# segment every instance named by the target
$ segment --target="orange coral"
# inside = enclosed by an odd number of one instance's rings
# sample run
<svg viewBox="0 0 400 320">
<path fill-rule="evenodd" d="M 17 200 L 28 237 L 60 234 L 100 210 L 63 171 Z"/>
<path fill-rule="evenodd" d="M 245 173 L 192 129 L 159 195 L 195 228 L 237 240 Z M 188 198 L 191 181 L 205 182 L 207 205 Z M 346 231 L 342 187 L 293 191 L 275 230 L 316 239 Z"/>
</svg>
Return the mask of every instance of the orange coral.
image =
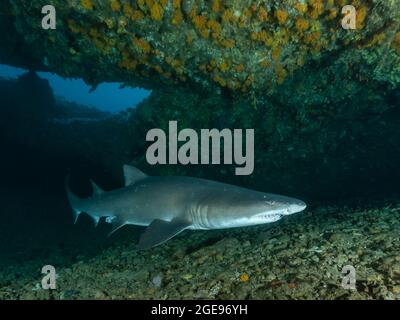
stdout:
<svg viewBox="0 0 400 320">
<path fill-rule="evenodd" d="M 207 27 L 213 32 L 213 37 L 218 37 L 221 31 L 221 26 L 217 21 L 213 20 L 209 20 L 207 23 Z"/>
<path fill-rule="evenodd" d="M 204 29 L 206 27 L 206 23 L 207 21 L 205 16 L 201 15 L 195 15 L 192 19 L 192 21 L 195 26 L 198 30 Z"/>
<path fill-rule="evenodd" d="M 245 274 L 241 274 L 239 278 L 240 282 L 245 282 L 249 281 L 250 278 L 248 274 L 244 273 Z"/>
<path fill-rule="evenodd" d="M 157 65 L 152 65 L 152 67 L 157 73 L 162 74 L 163 74 L 163 71 L 161 67 Z"/>
<path fill-rule="evenodd" d="M 396 50 L 396 53 L 400 55 L 400 32 L 399 32 L 395 35 L 392 45 L 395 50 Z"/>
<path fill-rule="evenodd" d="M 203 38 L 208 38 L 209 34 L 209 30 L 207 27 L 207 20 L 206 16 L 202 15 L 198 15 L 194 14 L 192 18 L 192 21 L 198 31 Z"/>
<path fill-rule="evenodd" d="M 165 60 L 171 67 L 176 68 L 177 68 L 182 66 L 182 62 L 181 61 L 177 59 L 173 59 L 172 57 L 166 57 Z"/>
<path fill-rule="evenodd" d="M 242 17 L 243 16 L 249 19 L 250 17 L 251 19 L 252 13 L 252 9 L 246 8 L 245 8 L 242 13 Z"/>
<path fill-rule="evenodd" d="M 327 0 L 327 7 L 330 8 L 334 6 L 335 2 L 335 0 Z"/>
<path fill-rule="evenodd" d="M 221 18 L 224 23 L 228 23 L 233 22 L 237 19 L 235 17 L 232 9 L 226 9 L 223 13 L 221 17 Z"/>
<path fill-rule="evenodd" d="M 278 63 L 275 67 L 275 72 L 277 76 L 277 82 L 278 84 L 282 84 L 284 81 L 287 75 L 287 73 L 285 69 L 279 64 Z"/>
<path fill-rule="evenodd" d="M 328 19 L 331 20 L 335 19 L 337 16 L 338 12 L 336 8 L 331 8 L 329 11 Z"/>
<path fill-rule="evenodd" d="M 244 86 L 243 90 L 244 89 L 251 87 L 254 81 L 254 77 L 253 75 L 249 75 L 245 81 L 243 85 Z"/>
<path fill-rule="evenodd" d="M 238 81 L 232 80 L 230 81 L 229 81 L 227 85 L 228 87 L 229 88 L 233 90 L 235 90 L 239 88 L 240 87 L 240 83 L 239 85 Z"/>
<path fill-rule="evenodd" d="M 218 13 L 220 11 L 221 7 L 221 3 L 220 1 L 222 0 L 213 0 L 212 3 L 212 10 L 214 13 Z"/>
<path fill-rule="evenodd" d="M 308 7 L 306 3 L 299 2 L 294 5 L 295 8 L 298 12 L 303 14 L 307 12 Z"/>
<path fill-rule="evenodd" d="M 221 41 L 221 45 L 225 48 L 233 48 L 235 45 L 235 40 L 231 39 L 222 39 Z"/>
<path fill-rule="evenodd" d="M 124 50 L 122 53 L 123 58 L 122 59 L 118 64 L 120 68 L 127 69 L 125 70 L 131 71 L 135 70 L 137 65 L 137 61 L 130 56 L 129 52 L 128 52 Z"/>
<path fill-rule="evenodd" d="M 151 49 L 151 47 L 149 43 L 145 40 L 144 39 L 135 37 L 133 40 L 133 42 L 142 52 L 146 54 L 150 53 Z"/>
<path fill-rule="evenodd" d="M 139 10 L 134 10 L 133 14 L 131 15 L 131 19 L 135 21 L 140 20 L 144 18 L 144 14 Z"/>
<path fill-rule="evenodd" d="M 235 71 L 239 73 L 243 72 L 245 68 L 243 64 L 238 64 L 240 65 L 236 66 Z"/>
<path fill-rule="evenodd" d="M 216 74 L 213 78 L 213 80 L 223 87 L 226 87 L 226 80 L 224 80 L 221 76 L 217 75 Z"/>
<path fill-rule="evenodd" d="M 260 62 L 260 66 L 263 68 L 269 68 L 271 65 L 271 63 L 269 62 L 270 61 L 264 60 Z"/>
<path fill-rule="evenodd" d="M 272 60 L 276 61 L 280 57 L 281 51 L 282 49 L 278 47 L 274 48 L 271 52 L 271 56 Z"/>
<path fill-rule="evenodd" d="M 324 8 L 323 1 L 324 0 L 311 0 L 309 1 L 314 10 L 318 11 L 321 14 L 322 13 Z"/>
<path fill-rule="evenodd" d="M 115 11 L 120 11 L 121 9 L 121 5 L 119 1 L 117 0 L 111 0 L 110 4 L 111 8 L 112 11 L 117 12 Z"/>
<path fill-rule="evenodd" d="M 229 69 L 229 65 L 226 61 L 222 61 L 219 65 L 219 70 L 222 72 L 227 72 Z"/>
<path fill-rule="evenodd" d="M 364 26 L 364 22 L 366 18 L 368 10 L 369 9 L 365 6 L 363 6 L 357 9 L 356 20 L 356 28 L 363 28 Z"/>
<path fill-rule="evenodd" d="M 286 11 L 279 9 L 275 12 L 275 16 L 280 24 L 282 24 L 286 23 L 286 22 L 288 18 L 288 13 Z"/>
<path fill-rule="evenodd" d="M 93 10 L 93 6 L 94 8 L 93 4 L 91 0 L 81 0 L 81 6 L 87 10 Z"/>
<path fill-rule="evenodd" d="M 273 40 L 271 36 L 264 30 L 263 30 L 259 32 L 252 32 L 250 36 L 252 40 L 257 41 L 263 42 L 266 45 L 271 46 L 273 42 Z"/>
<path fill-rule="evenodd" d="M 186 44 L 187 42 L 190 46 L 192 44 L 193 40 L 193 34 L 190 32 L 189 32 L 186 37 Z"/>
<path fill-rule="evenodd" d="M 304 42 L 307 44 L 312 44 L 319 40 L 321 36 L 321 33 L 319 32 L 313 32 L 309 34 L 304 38 Z"/>
<path fill-rule="evenodd" d="M 250 38 L 254 41 L 259 40 L 259 32 L 253 31 L 252 33 L 251 31 Z"/>
<path fill-rule="evenodd" d="M 381 43 L 385 40 L 386 36 L 382 31 L 382 33 L 374 34 L 374 35 L 370 41 L 367 41 L 369 42 L 362 47 L 371 47 Z"/>
<path fill-rule="evenodd" d="M 171 23 L 175 25 L 180 25 L 182 23 L 183 19 L 183 18 L 182 14 L 180 10 L 175 10 L 172 18 Z"/>
<path fill-rule="evenodd" d="M 164 10 L 160 4 L 156 3 L 154 3 L 150 8 L 150 10 L 151 18 L 156 21 L 161 21 L 163 17 Z"/>
<path fill-rule="evenodd" d="M 209 30 L 207 29 L 203 29 L 199 31 L 201 36 L 206 39 L 209 37 Z"/>
<path fill-rule="evenodd" d="M 397 32 L 394 38 L 394 43 L 398 45 L 400 45 L 400 32 Z"/>
<path fill-rule="evenodd" d="M 147 7 L 150 8 L 155 4 L 157 0 L 144 0 L 144 3 L 145 1 Z M 141 5 L 139 3 L 137 4 Z M 139 2 L 141 1 L 137 1 Z"/>
<path fill-rule="evenodd" d="M 199 61 L 198 73 L 204 73 L 208 79 L 228 88 L 236 88 L 247 91 L 264 87 L 259 73 L 264 72 L 269 75 L 271 85 L 281 84 L 289 74 L 291 75 L 309 59 L 309 55 L 317 54 L 326 47 L 328 51 L 343 35 L 337 27 L 339 21 L 331 21 L 340 18 L 340 3 L 354 5 L 357 9 L 357 28 L 362 27 L 366 22 L 367 14 L 371 4 L 363 0 L 292 0 L 293 9 L 276 1 L 266 6 L 265 1 L 252 1 L 238 5 L 240 1 L 230 2 L 222 0 L 212 0 L 204 2 L 189 1 L 190 6 L 181 0 L 111 0 L 104 1 L 109 11 L 122 13 L 103 16 L 99 10 L 99 23 L 95 25 L 81 25 L 69 19 L 67 27 L 79 37 L 89 37 L 93 44 L 103 52 L 107 52 L 114 48 L 118 49 L 122 54 L 118 66 L 131 71 L 139 65 L 145 66 L 137 71 L 156 72 L 163 76 L 170 75 L 176 80 L 184 78 L 186 60 L 178 60 L 177 53 L 166 48 L 161 52 L 157 52 L 146 39 L 151 37 L 142 38 L 138 35 L 131 38 L 134 45 L 127 47 L 118 45 L 118 33 L 127 37 L 134 29 L 122 28 L 128 26 L 129 19 L 135 21 L 140 20 L 150 24 L 164 19 L 172 25 L 182 26 L 183 22 L 192 24 L 182 35 L 183 44 L 188 46 L 199 40 L 205 47 L 212 48 L 213 61 Z M 358 44 L 363 47 L 378 44 L 386 40 L 383 33 L 366 37 L 360 33 Z M 252 66 L 247 65 L 246 56 L 237 56 L 236 51 L 231 49 L 236 48 L 238 52 L 248 46 L 250 38 L 254 42 L 250 44 L 250 48 L 257 58 Z M 74 0 L 81 5 L 81 10 L 94 10 L 100 2 L 96 0 Z M 400 33 L 392 43 L 392 48 L 400 54 Z M 206 41 L 200 38 L 211 39 Z M 112 41 L 116 42 L 113 47 Z"/>
<path fill-rule="evenodd" d="M 258 17 L 260 21 L 264 22 L 268 20 L 268 14 L 267 10 L 263 7 L 260 7 L 258 14 Z"/>
<path fill-rule="evenodd" d="M 134 9 L 132 7 L 129 3 L 125 3 L 123 7 L 123 11 L 125 16 L 129 18 L 133 18 L 132 17 L 134 13 Z"/>
<path fill-rule="evenodd" d="M 309 24 L 308 20 L 307 20 L 303 18 L 299 18 L 298 20 L 297 18 L 295 25 L 297 30 L 301 32 L 302 32 L 308 29 L 309 28 Z"/>
<path fill-rule="evenodd" d="M 322 2 L 322 0 L 310 0 L 310 15 L 311 19 L 316 20 L 324 11 L 324 6 Z"/>
<path fill-rule="evenodd" d="M 181 0 L 173 0 L 173 8 L 175 9 L 179 9 L 181 6 Z"/>
<path fill-rule="evenodd" d="M 171 22 L 172 24 L 177 25 L 181 24 L 183 20 L 183 16 L 181 10 L 181 0 L 174 0 L 172 1 L 173 9 L 174 9 L 173 16 Z"/>
</svg>

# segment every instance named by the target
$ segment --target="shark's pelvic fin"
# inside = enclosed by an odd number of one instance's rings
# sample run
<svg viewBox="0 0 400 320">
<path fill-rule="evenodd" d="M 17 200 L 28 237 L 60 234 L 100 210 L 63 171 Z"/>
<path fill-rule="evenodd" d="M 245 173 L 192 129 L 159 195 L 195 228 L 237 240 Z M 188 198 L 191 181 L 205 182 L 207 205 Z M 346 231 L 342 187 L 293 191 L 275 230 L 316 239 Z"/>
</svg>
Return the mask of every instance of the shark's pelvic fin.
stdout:
<svg viewBox="0 0 400 320">
<path fill-rule="evenodd" d="M 121 220 L 116 217 L 108 217 L 106 220 L 106 222 L 110 222 L 112 226 L 112 227 L 110 231 L 107 236 L 110 236 L 125 225 L 126 223 L 126 222 Z"/>
<path fill-rule="evenodd" d="M 102 194 L 104 193 L 104 189 L 103 191 L 93 180 L 90 180 L 92 186 L 93 192 L 93 196 L 97 196 Z"/>
<path fill-rule="evenodd" d="M 125 186 L 131 185 L 135 183 L 140 180 L 144 179 L 144 178 L 148 177 L 147 175 L 138 169 L 132 166 L 126 165 L 123 166 L 123 167 L 125 183 Z"/>
<path fill-rule="evenodd" d="M 90 216 L 92 219 L 94 223 L 94 226 L 97 227 L 99 223 L 100 219 L 100 217 L 94 216 Z"/>
<path fill-rule="evenodd" d="M 167 241 L 192 225 L 190 222 L 184 219 L 180 218 L 175 218 L 169 222 L 164 220 L 156 219 L 150 224 L 142 235 L 138 244 L 137 249 L 141 250 L 150 248 L 161 244 Z"/>
</svg>

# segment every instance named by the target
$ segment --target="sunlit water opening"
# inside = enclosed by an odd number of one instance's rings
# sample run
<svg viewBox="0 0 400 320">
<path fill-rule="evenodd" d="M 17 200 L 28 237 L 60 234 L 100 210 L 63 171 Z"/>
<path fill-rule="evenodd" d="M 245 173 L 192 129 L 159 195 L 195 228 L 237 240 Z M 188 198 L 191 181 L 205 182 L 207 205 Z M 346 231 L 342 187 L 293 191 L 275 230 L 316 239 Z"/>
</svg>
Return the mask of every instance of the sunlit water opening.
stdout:
<svg viewBox="0 0 400 320">
<path fill-rule="evenodd" d="M 120 83 L 104 83 L 98 86 L 94 91 L 90 92 L 91 88 L 90 86 L 86 85 L 84 81 L 80 79 L 65 79 L 55 74 L 44 72 L 39 72 L 38 75 L 42 78 L 47 79 L 56 97 L 61 97 L 68 101 L 87 106 L 94 107 L 100 110 L 115 113 L 122 111 L 128 108 L 133 108 L 150 95 L 150 91 L 139 88 L 120 88 Z M 28 71 L 26 70 L 5 65 L 0 65 L 0 78 L 16 78 Z"/>
</svg>

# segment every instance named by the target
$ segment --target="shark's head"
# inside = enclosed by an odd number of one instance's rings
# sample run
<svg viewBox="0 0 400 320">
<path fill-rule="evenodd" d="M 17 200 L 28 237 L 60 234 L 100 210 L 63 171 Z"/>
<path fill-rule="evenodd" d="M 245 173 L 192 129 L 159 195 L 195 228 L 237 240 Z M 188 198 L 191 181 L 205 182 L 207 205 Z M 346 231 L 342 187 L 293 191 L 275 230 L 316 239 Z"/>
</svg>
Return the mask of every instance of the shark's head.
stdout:
<svg viewBox="0 0 400 320">
<path fill-rule="evenodd" d="M 284 196 L 277 195 L 271 194 L 265 194 L 262 199 L 260 204 L 255 204 L 256 210 L 260 210 L 261 212 L 250 215 L 250 221 L 255 222 L 253 224 L 274 222 L 280 219 L 285 216 L 300 212 L 306 209 L 306 204 L 302 201 L 297 199 Z"/>
<path fill-rule="evenodd" d="M 214 209 L 210 208 L 208 209 L 214 212 L 215 222 L 221 228 L 248 226 L 274 222 L 285 216 L 300 212 L 306 208 L 306 204 L 302 201 L 297 199 L 279 195 L 257 192 L 248 190 L 250 191 L 234 194 L 225 195 L 230 199 L 225 199 L 224 205 L 218 206 L 218 200 Z"/>
</svg>

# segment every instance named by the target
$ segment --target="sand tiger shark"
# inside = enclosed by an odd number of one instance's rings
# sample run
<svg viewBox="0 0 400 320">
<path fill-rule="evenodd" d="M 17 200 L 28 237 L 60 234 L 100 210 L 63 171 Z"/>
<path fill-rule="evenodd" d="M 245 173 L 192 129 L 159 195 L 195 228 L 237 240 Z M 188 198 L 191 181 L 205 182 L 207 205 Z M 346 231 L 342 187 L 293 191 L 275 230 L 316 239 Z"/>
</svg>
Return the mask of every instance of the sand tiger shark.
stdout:
<svg viewBox="0 0 400 320">
<path fill-rule="evenodd" d="M 135 167 L 124 165 L 125 187 L 110 191 L 104 191 L 91 180 L 94 195 L 86 199 L 79 198 L 69 190 L 69 178 L 66 179 L 66 189 L 69 200 L 74 213 L 74 224 L 83 211 L 90 216 L 97 225 L 103 216 L 107 222 L 112 224 L 111 234 L 125 225 L 130 224 L 148 227 L 142 235 L 137 246 L 138 249 L 146 249 L 162 244 L 186 229 L 205 230 L 250 226 L 274 222 L 285 216 L 302 211 L 306 208 L 306 204 L 300 200 L 280 195 L 260 192 L 224 183 L 192 177 L 174 176 L 157 177 L 147 175 Z"/>
</svg>

